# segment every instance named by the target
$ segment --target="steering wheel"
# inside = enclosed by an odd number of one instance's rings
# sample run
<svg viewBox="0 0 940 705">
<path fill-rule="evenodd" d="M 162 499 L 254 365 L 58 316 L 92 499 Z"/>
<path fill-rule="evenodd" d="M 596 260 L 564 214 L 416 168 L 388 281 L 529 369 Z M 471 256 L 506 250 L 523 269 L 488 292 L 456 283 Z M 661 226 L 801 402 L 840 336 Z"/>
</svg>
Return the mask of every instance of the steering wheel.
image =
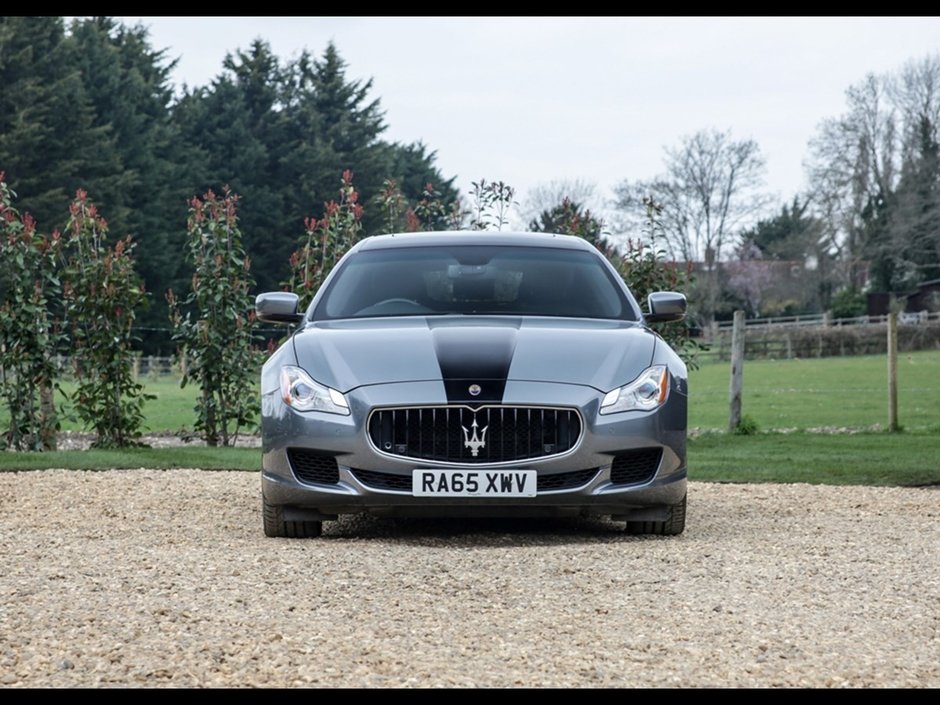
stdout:
<svg viewBox="0 0 940 705">
<path fill-rule="evenodd" d="M 413 315 L 432 312 L 433 310 L 416 301 L 401 297 L 396 297 L 383 300 L 359 310 L 354 314 L 358 316 L 377 315 Z"/>
<path fill-rule="evenodd" d="M 399 303 L 424 308 L 426 308 L 420 304 L 416 301 L 403 298 L 390 298 L 381 301 L 374 304 L 369 308 L 383 306 L 387 304 Z"/>
</svg>

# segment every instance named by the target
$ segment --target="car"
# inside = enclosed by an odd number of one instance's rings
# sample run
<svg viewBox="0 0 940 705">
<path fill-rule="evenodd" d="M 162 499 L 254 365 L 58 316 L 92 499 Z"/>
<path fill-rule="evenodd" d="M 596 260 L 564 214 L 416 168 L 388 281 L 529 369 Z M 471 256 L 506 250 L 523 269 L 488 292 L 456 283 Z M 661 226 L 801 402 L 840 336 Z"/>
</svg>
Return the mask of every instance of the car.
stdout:
<svg viewBox="0 0 940 705">
<path fill-rule="evenodd" d="M 534 517 L 607 516 L 624 521 L 629 533 L 675 535 L 684 531 L 687 499 L 687 369 L 682 360 L 648 324 L 682 319 L 686 310 L 686 297 L 676 292 L 652 292 L 645 315 L 616 269 L 593 245 L 579 237 L 539 233 L 476 231 L 396 234 L 368 237 L 351 248 L 331 271 L 304 312 L 294 292 L 269 292 L 256 297 L 256 315 L 263 322 L 296 325 L 294 332 L 267 360 L 261 372 L 262 502 L 264 533 L 272 537 L 313 537 L 321 535 L 322 522 L 361 512 L 390 517 Z"/>
</svg>

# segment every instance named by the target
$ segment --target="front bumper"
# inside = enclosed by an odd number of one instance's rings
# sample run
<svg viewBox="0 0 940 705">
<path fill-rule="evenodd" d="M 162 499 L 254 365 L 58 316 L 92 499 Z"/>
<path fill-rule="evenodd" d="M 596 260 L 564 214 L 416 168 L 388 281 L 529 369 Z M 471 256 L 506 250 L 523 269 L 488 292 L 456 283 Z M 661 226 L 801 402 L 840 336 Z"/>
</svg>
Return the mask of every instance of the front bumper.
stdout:
<svg viewBox="0 0 940 705">
<path fill-rule="evenodd" d="M 453 464 L 394 457 L 378 453 L 367 440 L 365 422 L 374 407 L 447 403 L 442 383 L 431 381 L 377 385 L 359 388 L 348 394 L 351 413 L 348 417 L 317 412 L 299 413 L 284 405 L 276 391 L 262 396 L 263 473 L 262 486 L 267 503 L 284 506 L 286 519 L 331 519 L 341 514 L 366 512 L 387 516 L 553 516 L 608 515 L 638 521 L 663 520 L 667 506 L 680 502 L 686 492 L 686 397 L 674 388 L 664 406 L 653 412 L 630 412 L 598 416 L 599 393 L 592 388 L 556 383 L 508 382 L 502 399 L 505 405 L 563 406 L 579 409 L 583 420 L 583 436 L 577 447 L 567 454 L 553 458 L 520 461 L 516 468 L 537 470 L 539 477 L 575 471 L 597 469 L 591 480 L 573 488 L 543 491 L 530 498 L 414 497 L 409 491 L 381 489 L 362 483 L 353 469 L 410 477 L 414 468 L 454 468 Z M 290 466 L 288 448 L 305 448 L 336 455 L 339 471 L 338 482 L 325 484 L 300 481 Z M 635 484 L 616 484 L 611 481 L 611 466 L 616 454 L 650 448 L 662 449 L 658 468 L 649 480 Z M 473 464 L 473 470 L 495 466 Z"/>
</svg>

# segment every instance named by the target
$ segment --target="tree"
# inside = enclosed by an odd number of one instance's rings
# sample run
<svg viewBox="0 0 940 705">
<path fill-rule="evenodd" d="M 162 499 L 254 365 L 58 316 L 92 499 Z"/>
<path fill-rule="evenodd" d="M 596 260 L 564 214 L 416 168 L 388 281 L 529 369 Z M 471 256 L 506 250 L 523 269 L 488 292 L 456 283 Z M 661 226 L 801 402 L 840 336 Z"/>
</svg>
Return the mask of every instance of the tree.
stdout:
<svg viewBox="0 0 940 705">
<path fill-rule="evenodd" d="M 663 206 L 662 217 L 663 233 L 667 250 L 675 260 L 700 261 L 708 258 L 710 251 L 716 261 L 720 261 L 728 248 L 733 247 L 736 230 L 761 212 L 768 200 L 761 192 L 765 164 L 758 145 L 752 140 L 734 140 L 729 131 L 703 130 L 683 139 L 679 148 L 666 148 L 666 173 L 651 181 L 632 184 L 625 182 L 615 189 L 618 198 L 617 206 L 622 209 L 636 209 L 649 194 Z"/>
<path fill-rule="evenodd" d="M 825 223 L 811 211 L 811 199 L 795 196 L 791 203 L 783 205 L 778 213 L 768 218 L 761 219 L 753 226 L 741 231 L 737 261 L 765 260 L 790 262 L 801 267 L 802 271 L 796 298 L 788 302 L 802 311 L 821 311 L 829 308 L 833 289 L 835 285 L 834 273 L 835 263 L 830 241 L 827 237 Z M 741 252 L 753 246 L 759 250 L 760 256 L 741 257 Z"/>
<path fill-rule="evenodd" d="M 183 215 L 183 204 L 193 195 L 227 184 L 246 198 L 239 217 L 246 251 L 252 258 L 254 275 L 261 288 L 273 289 L 285 278 L 284 264 L 296 245 L 293 235 L 308 216 L 336 197 L 336 175 L 354 170 L 361 204 L 376 204 L 386 179 L 394 179 L 409 208 L 422 229 L 447 228 L 460 213 L 453 178 L 445 178 L 436 165 L 436 153 L 421 143 L 390 143 L 382 139 L 385 128 L 383 109 L 370 80 L 351 80 L 338 49 L 331 43 L 318 57 L 304 52 L 296 60 L 283 62 L 261 38 L 227 56 L 218 75 L 207 87 L 185 88 L 177 101 L 168 77 L 175 64 L 151 45 L 146 30 L 104 17 L 77 18 L 66 27 L 61 17 L 0 17 L 0 160 L 23 208 L 47 231 L 64 224 L 63 214 L 73 192 L 80 187 L 95 194 L 98 205 L 109 214 L 112 231 L 133 234 L 139 268 L 149 290 L 185 287 L 191 273 L 178 253 L 186 243 L 173 214 Z M 383 208 L 369 208 L 363 218 L 363 232 L 371 234 L 383 229 Z M 166 313 L 161 300 L 137 320 L 154 328 Z M 145 336 L 146 351 L 155 352 L 168 345 L 160 336 Z"/>
<path fill-rule="evenodd" d="M 193 161 L 198 162 L 188 183 L 190 194 L 206 192 L 219 184 L 226 184 L 245 199 L 239 215 L 240 227 L 245 233 L 244 246 L 256 265 L 255 272 L 262 289 L 276 288 L 280 268 L 290 252 L 291 229 L 302 220 L 302 211 L 295 212 L 292 219 L 286 207 L 287 187 L 279 161 L 281 154 L 287 150 L 281 90 L 282 70 L 269 45 L 260 39 L 254 41 L 247 51 L 240 50 L 226 56 L 222 72 L 208 88 L 196 89 L 184 95 L 173 112 Z"/>
<path fill-rule="evenodd" d="M 96 432 L 95 447 L 118 448 L 137 444 L 143 421 L 142 407 L 147 396 L 133 375 L 135 310 L 145 301 L 143 282 L 134 269 L 133 242 L 129 236 L 109 247 L 107 223 L 85 191 L 79 189 L 70 207 L 64 245 L 65 261 L 62 284 L 67 316 L 70 325 L 73 359 L 77 378 L 74 392 L 70 396 L 73 407 L 85 425 Z"/>
<path fill-rule="evenodd" d="M 112 230 L 134 234 L 139 271 L 149 289 L 171 285 L 179 272 L 179 252 L 184 245 L 172 213 L 181 213 L 181 203 L 193 192 L 181 187 L 184 175 L 178 133 L 171 121 L 170 108 L 173 92 L 169 77 L 176 62 L 166 60 L 166 54 L 151 47 L 146 29 L 141 26 L 127 27 L 106 16 L 73 20 L 67 42 L 73 49 L 74 61 L 93 112 L 92 126 L 107 131 L 121 166 L 109 180 L 100 179 L 90 184 L 99 205 L 107 209 Z M 167 319 L 162 298 L 142 313 L 141 323 L 152 326 Z"/>
<path fill-rule="evenodd" d="M 537 218 L 532 220 L 528 226 L 530 231 L 576 235 L 588 241 L 606 255 L 614 253 L 616 248 L 607 238 L 604 232 L 604 222 L 588 209 L 564 196 L 558 203 L 540 213 Z"/>
<path fill-rule="evenodd" d="M 201 387 L 196 406 L 197 420 L 195 426 L 209 446 L 234 445 L 240 432 L 250 425 L 257 414 L 256 393 L 252 383 L 257 374 L 258 356 L 250 345 L 255 319 L 251 295 L 250 260 L 243 250 L 237 214 L 238 196 L 226 188 L 221 198 L 210 190 L 201 198 L 191 198 L 187 228 L 188 237 L 187 258 L 194 268 L 191 291 L 182 305 L 171 289 L 167 294 L 175 340 L 187 360 L 187 370 L 182 380 L 182 386 L 193 380 Z"/>
<path fill-rule="evenodd" d="M 733 245 L 738 230 L 754 218 L 766 207 L 767 198 L 761 191 L 765 164 L 758 145 L 754 140 L 734 140 L 729 131 L 703 130 L 683 139 L 679 148 L 666 148 L 666 170 L 663 175 L 650 181 L 633 183 L 625 182 L 616 188 L 617 206 L 628 225 L 636 226 L 636 218 L 644 198 L 650 197 L 663 208 L 661 218 L 665 250 L 674 261 L 688 262 L 705 261 L 707 270 L 701 303 L 701 312 L 708 320 L 713 317 L 719 296 L 718 271 L 722 258 Z"/>
<path fill-rule="evenodd" d="M 542 214 L 555 208 L 566 199 L 582 207 L 596 211 L 599 205 L 596 184 L 585 179 L 554 179 L 547 182 L 539 183 L 528 191 L 520 209 L 523 220 L 530 223 L 539 219 Z"/>
<path fill-rule="evenodd" d="M 514 204 L 515 188 L 500 180 L 487 182 L 485 178 L 477 182 L 471 182 L 472 187 L 469 228 L 475 230 L 500 230 L 508 224 L 509 211 Z"/>
<path fill-rule="evenodd" d="M 94 107 L 85 89 L 74 44 L 66 40 L 63 21 L 57 17 L 0 17 L 0 118 L 0 164 L 4 165 L 9 181 L 18 191 L 20 208 L 30 212 L 41 226 L 51 229 L 64 223 L 62 214 L 71 194 L 81 186 L 109 191 L 123 169 L 108 126 L 95 124 Z"/>
<path fill-rule="evenodd" d="M 264 40 L 256 40 L 247 51 L 238 51 L 227 57 L 221 74 L 207 87 L 186 92 L 173 113 L 185 140 L 192 176 L 188 183 L 199 193 L 219 183 L 227 183 L 245 198 L 240 209 L 240 225 L 259 289 L 274 289 L 284 278 L 284 264 L 297 245 L 292 235 L 307 218 L 336 197 L 336 175 L 348 170 L 355 174 L 361 204 L 377 204 L 385 179 L 395 179 L 406 202 L 418 202 L 427 183 L 432 183 L 446 208 L 458 197 L 450 179 L 445 179 L 434 165 L 435 154 L 420 143 L 410 145 L 390 144 L 380 138 L 386 127 L 379 99 L 372 96 L 372 81 L 348 80 L 345 63 L 332 43 L 318 59 L 304 51 L 297 59 L 282 65 Z M 379 233 L 383 227 L 382 208 L 367 208 L 363 222 L 364 233 Z"/>
<path fill-rule="evenodd" d="M 419 218 L 420 222 L 419 228 L 425 230 L 448 230 L 454 226 L 455 211 L 460 209 L 458 190 L 453 185 L 454 178 L 444 179 L 434 164 L 436 152 L 428 150 L 424 143 L 418 142 L 410 145 L 396 144 L 388 146 L 389 158 L 388 175 L 395 183 L 401 196 L 413 203 L 415 212 L 423 210 L 417 206 L 422 200 L 426 201 L 424 212 Z M 370 228 L 367 232 L 376 233 L 376 218 L 368 218 L 367 222 Z M 380 209 L 371 209 L 382 211 L 385 188 L 384 181 L 378 199 Z M 385 229 L 381 232 L 393 232 Z M 381 226 L 386 227 L 387 222 Z"/>
<path fill-rule="evenodd" d="M 332 200 L 325 205 L 324 213 L 320 220 L 309 218 L 305 220 L 305 231 L 300 248 L 293 253 L 289 260 L 291 275 L 284 288 L 299 295 L 301 311 L 307 307 L 331 270 L 342 257 L 359 239 L 362 228 L 361 221 L 364 211 L 352 182 L 353 174 L 347 170 L 342 175 L 338 201 Z"/>
<path fill-rule="evenodd" d="M 928 117 L 922 116 L 915 152 L 903 161 L 901 174 L 894 196 L 894 207 L 888 217 L 887 227 L 890 231 L 893 247 L 888 251 L 893 260 L 892 272 L 895 277 L 891 283 L 897 288 L 910 290 L 922 281 L 940 278 L 940 146 L 936 129 Z"/>
<path fill-rule="evenodd" d="M 9 415 L 8 427 L 3 436 L 3 446 L 21 450 L 55 450 L 58 425 L 53 399 L 57 371 L 55 361 L 56 347 L 64 338 L 50 311 L 51 302 L 62 294 L 58 275 L 61 238 L 41 235 L 37 232 L 35 222 L 29 214 L 20 214 L 13 206 L 14 194 L 5 183 L 4 174 L 0 171 L 0 257 L 5 264 L 0 273 L 0 390 Z"/>
<path fill-rule="evenodd" d="M 902 292 L 940 271 L 940 235 L 937 228 L 939 170 L 937 164 L 938 126 L 940 122 L 940 53 L 907 63 L 899 72 L 881 75 L 870 74 L 846 91 L 846 110 L 840 117 L 824 120 L 810 145 L 809 175 L 817 214 L 824 221 L 832 247 L 844 269 L 841 286 L 851 292 L 860 291 L 868 282 L 874 290 Z"/>
<path fill-rule="evenodd" d="M 884 226 L 886 197 L 893 189 L 896 166 L 897 133 L 894 113 L 887 107 L 883 81 L 870 73 L 861 83 L 847 89 L 848 111 L 839 118 L 825 120 L 810 145 L 810 176 L 811 190 L 819 206 L 819 213 L 828 226 L 830 238 L 837 252 L 846 265 L 849 287 L 861 288 L 866 268 L 863 263 L 865 256 L 883 248 L 888 238 Z"/>
</svg>

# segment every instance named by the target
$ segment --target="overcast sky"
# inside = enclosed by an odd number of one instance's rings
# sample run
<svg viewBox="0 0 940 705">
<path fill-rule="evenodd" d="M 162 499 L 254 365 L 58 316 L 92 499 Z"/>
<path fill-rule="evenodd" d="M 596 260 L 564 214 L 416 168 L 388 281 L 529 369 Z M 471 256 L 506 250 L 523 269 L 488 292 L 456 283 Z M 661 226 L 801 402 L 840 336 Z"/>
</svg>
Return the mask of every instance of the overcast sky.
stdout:
<svg viewBox="0 0 940 705">
<path fill-rule="evenodd" d="M 177 84 L 204 85 L 219 73 L 224 55 L 262 36 L 278 55 L 289 59 L 305 47 L 318 56 L 332 38 L 348 65 L 348 77 L 374 79 L 373 90 L 385 109 L 388 139 L 405 142 L 421 140 L 437 152 L 439 168 L 466 192 L 474 179 L 503 180 L 516 187 L 520 200 L 532 186 L 552 179 L 579 178 L 596 182 L 603 195 L 623 179 L 651 178 L 662 170 L 663 146 L 676 145 L 682 137 L 704 127 L 730 128 L 736 138 L 755 138 L 767 159 L 767 189 L 787 200 L 805 185 L 802 162 L 818 122 L 843 111 L 845 89 L 868 74 L 895 70 L 908 60 L 940 51 L 940 18 L 517 18 L 123 17 L 124 22 L 148 25 L 154 45 L 180 61 L 172 77 Z"/>
</svg>

